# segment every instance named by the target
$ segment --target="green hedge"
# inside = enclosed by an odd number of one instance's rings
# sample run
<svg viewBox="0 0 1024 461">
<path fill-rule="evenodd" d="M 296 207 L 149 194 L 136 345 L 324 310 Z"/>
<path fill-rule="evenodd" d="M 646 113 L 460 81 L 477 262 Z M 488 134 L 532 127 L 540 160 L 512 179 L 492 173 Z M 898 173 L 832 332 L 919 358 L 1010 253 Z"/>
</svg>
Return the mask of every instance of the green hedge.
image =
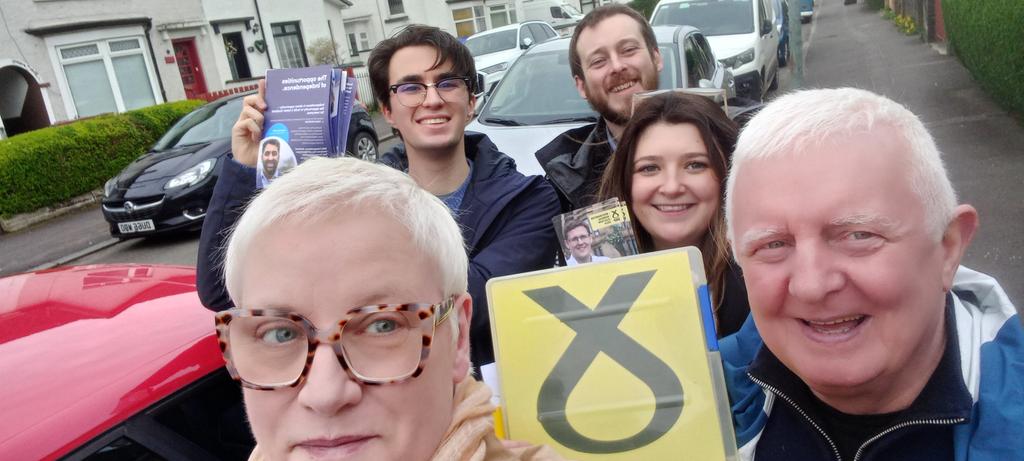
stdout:
<svg viewBox="0 0 1024 461">
<path fill-rule="evenodd" d="M 948 39 L 958 57 L 981 85 L 994 99 L 1008 109 L 1024 116 L 1024 0 L 941 0 Z"/>
<path fill-rule="evenodd" d="M 100 187 L 132 161 L 147 150 L 176 120 L 205 103 L 196 99 L 157 105 L 120 114 L 104 115 L 67 124 L 31 131 L 0 142 L 0 216 L 9 216 L 57 204 Z"/>
</svg>

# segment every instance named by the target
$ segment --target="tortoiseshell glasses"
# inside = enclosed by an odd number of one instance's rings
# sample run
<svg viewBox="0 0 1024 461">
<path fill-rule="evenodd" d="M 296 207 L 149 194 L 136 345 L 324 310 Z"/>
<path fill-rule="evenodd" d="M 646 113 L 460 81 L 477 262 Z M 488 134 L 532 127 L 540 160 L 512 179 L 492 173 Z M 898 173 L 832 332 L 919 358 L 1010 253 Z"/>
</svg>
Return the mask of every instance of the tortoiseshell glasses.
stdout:
<svg viewBox="0 0 1024 461">
<path fill-rule="evenodd" d="M 305 317 L 289 311 L 274 309 L 248 309 L 236 308 L 221 312 L 216 317 L 216 328 L 221 348 L 231 376 L 247 388 L 265 390 L 296 386 L 305 379 L 311 366 L 316 348 L 321 344 L 330 344 L 343 367 L 352 378 L 365 384 L 397 383 L 414 378 L 422 373 L 436 327 L 445 321 L 453 308 L 454 298 L 435 304 L 414 303 L 369 305 L 350 309 L 343 318 L 324 330 L 319 330 Z"/>
</svg>

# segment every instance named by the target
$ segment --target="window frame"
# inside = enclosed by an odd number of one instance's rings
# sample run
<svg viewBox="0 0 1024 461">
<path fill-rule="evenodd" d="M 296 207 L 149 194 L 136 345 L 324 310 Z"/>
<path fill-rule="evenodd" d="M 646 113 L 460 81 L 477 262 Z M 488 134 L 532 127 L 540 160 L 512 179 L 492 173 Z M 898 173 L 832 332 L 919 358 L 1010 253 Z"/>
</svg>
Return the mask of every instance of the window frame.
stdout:
<svg viewBox="0 0 1024 461">
<path fill-rule="evenodd" d="M 58 80 L 68 119 L 75 119 L 83 117 L 80 112 L 71 89 L 71 83 L 65 70 L 65 65 L 98 61 L 102 61 L 114 102 L 115 112 L 120 113 L 133 109 L 126 108 L 120 84 L 113 63 L 113 58 L 136 55 L 142 56 L 154 106 L 164 102 L 158 83 L 156 69 L 151 59 L 147 42 L 140 29 L 129 27 L 102 31 L 91 31 L 84 33 L 76 33 L 60 36 L 48 37 L 45 41 Z M 60 51 L 94 44 L 97 48 L 97 54 L 82 57 L 64 58 Z M 131 50 L 111 51 L 110 43 L 133 40 L 139 45 Z"/>
<path fill-rule="evenodd" d="M 273 23 L 270 24 L 271 36 L 273 38 L 278 60 L 278 65 L 282 68 L 286 68 L 309 67 L 309 61 L 305 46 L 301 25 L 301 21 L 288 21 Z M 297 36 L 301 54 L 302 62 L 300 66 L 286 66 L 282 59 L 281 52 L 277 42 L 278 37 L 290 36 L 292 35 Z M 290 25 L 294 25 L 297 31 L 293 33 L 289 32 L 284 32 L 280 35 L 276 33 L 275 28 L 279 27 L 283 28 Z"/>
</svg>

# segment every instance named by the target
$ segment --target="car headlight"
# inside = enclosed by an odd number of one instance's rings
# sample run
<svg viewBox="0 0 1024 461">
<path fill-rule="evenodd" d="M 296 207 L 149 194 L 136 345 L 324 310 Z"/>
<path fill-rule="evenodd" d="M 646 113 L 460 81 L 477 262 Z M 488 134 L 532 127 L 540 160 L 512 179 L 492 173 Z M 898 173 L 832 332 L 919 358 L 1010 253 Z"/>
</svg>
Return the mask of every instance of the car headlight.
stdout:
<svg viewBox="0 0 1024 461">
<path fill-rule="evenodd" d="M 481 69 L 480 71 L 486 74 L 492 74 L 507 69 L 509 63 L 503 62 Z"/>
<path fill-rule="evenodd" d="M 205 160 L 181 173 L 169 181 L 164 185 L 164 189 L 171 189 L 175 188 L 195 185 L 210 175 L 216 163 L 216 158 Z"/>
<path fill-rule="evenodd" d="M 738 68 L 745 64 L 754 60 L 755 53 L 753 47 L 743 52 L 728 58 L 721 59 L 720 61 L 725 67 Z"/>
<path fill-rule="evenodd" d="M 116 182 L 117 176 L 108 180 L 104 185 L 104 197 L 110 197 L 113 193 L 116 187 Z"/>
</svg>

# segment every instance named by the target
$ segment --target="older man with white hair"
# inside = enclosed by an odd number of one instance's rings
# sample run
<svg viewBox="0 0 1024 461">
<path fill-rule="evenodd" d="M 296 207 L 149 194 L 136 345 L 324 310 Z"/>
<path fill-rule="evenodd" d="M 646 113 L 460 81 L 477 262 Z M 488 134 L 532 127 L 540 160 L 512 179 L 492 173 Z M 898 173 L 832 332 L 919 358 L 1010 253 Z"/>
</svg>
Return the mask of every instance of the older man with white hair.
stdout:
<svg viewBox="0 0 1024 461">
<path fill-rule="evenodd" d="M 550 449 L 524 446 L 508 449 L 494 436 L 490 390 L 470 377 L 469 336 L 472 300 L 467 291 L 467 259 L 460 230 L 445 203 L 421 188 L 409 176 L 390 168 L 352 159 L 312 159 L 276 180 L 248 206 L 230 237 L 225 260 L 226 286 L 236 308 L 217 314 L 217 331 L 230 373 L 242 383 L 247 416 L 258 445 L 250 460 L 348 459 L 385 460 L 461 460 L 558 459 Z"/>
<path fill-rule="evenodd" d="M 751 120 L 739 138 L 727 184 L 726 210 L 729 237 L 745 278 L 753 321 L 722 343 L 742 460 L 935 460 L 1024 459 L 1024 334 L 1018 314 L 995 280 L 958 265 L 978 225 L 977 211 L 969 205 L 959 205 L 936 145 L 919 119 L 900 104 L 868 91 L 846 88 L 799 91 L 776 99 Z"/>
</svg>

